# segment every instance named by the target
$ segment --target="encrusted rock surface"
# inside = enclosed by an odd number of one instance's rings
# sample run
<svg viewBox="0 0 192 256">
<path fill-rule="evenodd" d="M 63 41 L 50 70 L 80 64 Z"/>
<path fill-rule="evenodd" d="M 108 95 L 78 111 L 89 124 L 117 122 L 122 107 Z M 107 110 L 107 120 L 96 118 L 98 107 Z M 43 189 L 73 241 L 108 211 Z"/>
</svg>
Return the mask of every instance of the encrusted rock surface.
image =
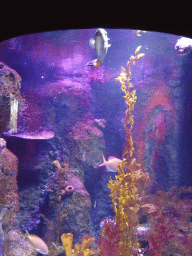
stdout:
<svg viewBox="0 0 192 256">
<path fill-rule="evenodd" d="M 16 229 L 12 229 L 12 230 L 8 232 L 6 241 L 5 242 L 5 252 L 6 256 L 36 256 L 37 254 L 37 253 L 34 249 L 31 243 L 22 232 Z"/>
<path fill-rule="evenodd" d="M 83 173 L 80 169 L 68 168 L 65 176 L 58 178 L 54 178 L 50 184 L 50 189 L 45 199 L 45 206 L 42 212 L 42 217 L 44 221 L 45 225 L 45 240 L 50 244 L 57 241 L 63 233 L 74 233 L 74 242 L 79 242 L 85 234 L 92 234 L 90 229 L 91 225 L 90 213 L 91 209 L 91 198 L 84 185 Z M 73 193 L 67 194 L 61 193 L 63 189 L 58 189 L 64 181 L 73 186 L 74 190 Z"/>
<path fill-rule="evenodd" d="M 19 201 L 17 181 L 18 167 L 18 160 L 16 156 L 10 151 L 6 147 L 2 147 L 4 148 L 0 150 L 0 212 L 6 206 L 7 210 L 2 220 L 2 226 L 4 234 L 4 251 L 7 256 L 33 256 L 37 255 L 29 241 L 20 230 L 18 223 L 17 215 L 19 210 Z M 5 140 L 2 137 L 1 140 Z"/>
<path fill-rule="evenodd" d="M 20 94 L 21 83 L 21 78 L 17 72 L 2 62 L 0 62 L 0 135 L 4 132 L 9 129 L 10 113 L 10 94 L 12 94 L 18 101 L 18 112 L 20 112 L 23 105 L 23 100 Z"/>
</svg>

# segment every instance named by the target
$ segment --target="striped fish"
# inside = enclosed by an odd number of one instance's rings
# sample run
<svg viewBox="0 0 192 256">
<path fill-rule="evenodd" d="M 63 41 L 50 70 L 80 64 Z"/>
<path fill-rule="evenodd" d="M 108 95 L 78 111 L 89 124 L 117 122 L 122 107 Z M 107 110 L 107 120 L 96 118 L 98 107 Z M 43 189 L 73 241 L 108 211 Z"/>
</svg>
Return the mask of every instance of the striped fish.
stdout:
<svg viewBox="0 0 192 256">
<path fill-rule="evenodd" d="M 92 38 L 90 41 L 90 46 L 96 49 L 97 59 L 93 60 L 86 64 L 86 65 L 91 66 L 100 67 L 107 53 L 108 49 L 111 45 L 112 44 L 108 44 L 109 37 L 108 39 L 106 30 L 105 30 L 101 28 L 98 28 L 95 34 L 95 39 Z"/>
</svg>

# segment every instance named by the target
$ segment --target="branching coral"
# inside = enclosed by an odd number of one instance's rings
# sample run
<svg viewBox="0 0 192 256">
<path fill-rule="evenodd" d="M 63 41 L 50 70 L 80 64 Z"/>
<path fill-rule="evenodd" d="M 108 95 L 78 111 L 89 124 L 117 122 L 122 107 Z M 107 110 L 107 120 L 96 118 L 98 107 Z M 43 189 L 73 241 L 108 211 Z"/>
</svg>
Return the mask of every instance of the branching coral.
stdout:
<svg viewBox="0 0 192 256">
<path fill-rule="evenodd" d="M 83 238 L 81 244 L 75 244 L 74 249 L 72 249 L 73 239 L 73 234 L 71 233 L 66 233 L 61 236 L 61 240 L 64 247 L 65 248 L 66 256 L 88 256 L 95 255 L 96 253 L 96 249 L 94 248 L 90 248 L 92 245 L 94 241 L 94 237 L 93 237 L 86 235 Z"/>
<path fill-rule="evenodd" d="M 123 154 L 124 158 L 118 169 L 118 174 L 115 180 L 110 180 L 108 187 L 110 188 L 113 207 L 115 214 L 115 220 L 119 226 L 120 237 L 119 248 L 119 255 L 130 255 L 128 256 L 134 255 L 138 244 L 136 233 L 136 229 L 138 224 L 138 218 L 137 213 L 139 209 L 139 194 L 138 187 L 139 181 L 148 181 L 148 176 L 141 171 L 140 166 L 136 163 L 136 159 L 133 156 L 134 148 L 133 146 L 132 131 L 134 124 L 133 114 L 132 112 L 137 99 L 136 90 L 130 90 L 133 86 L 130 82 L 130 78 L 131 74 L 130 67 L 131 65 L 135 65 L 135 61 L 139 59 L 145 55 L 139 52 L 141 46 L 138 46 L 135 52 L 135 56 L 131 56 L 130 60 L 127 63 L 127 69 L 122 67 L 122 71 L 120 75 L 116 80 L 121 82 L 121 89 L 125 95 L 124 97 L 127 107 L 123 121 L 126 134 L 126 145 Z"/>
</svg>

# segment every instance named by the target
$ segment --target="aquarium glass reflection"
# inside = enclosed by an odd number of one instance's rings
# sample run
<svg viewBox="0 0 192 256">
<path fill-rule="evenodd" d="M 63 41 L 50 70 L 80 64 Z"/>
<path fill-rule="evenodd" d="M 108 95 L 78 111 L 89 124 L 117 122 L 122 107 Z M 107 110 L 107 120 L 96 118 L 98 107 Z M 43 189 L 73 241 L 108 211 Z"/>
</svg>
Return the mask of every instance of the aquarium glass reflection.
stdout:
<svg viewBox="0 0 192 256">
<path fill-rule="evenodd" d="M 49 255 L 78 256 L 151 256 L 192 255 L 192 143 L 192 39 L 170 34 L 141 30 L 96 28 L 91 29 L 64 30 L 24 35 L 9 39 L 0 43 L 0 255 L 21 256 Z"/>
</svg>

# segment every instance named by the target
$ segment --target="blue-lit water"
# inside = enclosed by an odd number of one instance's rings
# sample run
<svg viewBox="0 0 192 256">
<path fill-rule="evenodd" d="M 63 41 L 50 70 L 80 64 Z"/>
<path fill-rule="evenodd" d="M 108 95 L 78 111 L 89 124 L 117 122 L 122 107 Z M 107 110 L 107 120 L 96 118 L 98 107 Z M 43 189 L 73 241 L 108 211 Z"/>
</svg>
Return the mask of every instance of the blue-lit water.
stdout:
<svg viewBox="0 0 192 256">
<path fill-rule="evenodd" d="M 80 243 L 85 234 L 95 237 L 94 246 L 97 250 L 97 240 L 102 230 L 101 222 L 106 218 L 115 218 L 108 182 L 117 176 L 117 168 L 107 169 L 107 165 L 99 167 L 103 160 L 102 153 L 107 160 L 111 156 L 121 160 L 125 147 L 125 139 L 126 135 L 122 121 L 125 117 L 126 105 L 120 83 L 115 79 L 121 74 L 121 67 L 125 67 L 139 45 L 141 53 L 145 53 L 131 68 L 130 80 L 136 92 L 137 100 L 133 110 L 134 126 L 132 133 L 134 146 L 134 155 L 143 172 L 149 174 L 149 183 L 145 189 L 146 197 L 152 197 L 146 201 L 140 201 L 140 211 L 138 211 L 139 225 L 148 225 L 146 230 L 156 228 L 155 220 L 161 217 L 149 212 L 142 212 L 142 205 L 150 202 L 154 206 L 158 201 L 156 197 L 161 190 L 168 193 L 173 186 L 189 188 L 192 184 L 191 167 L 191 122 L 192 118 L 191 107 L 191 75 L 192 55 L 190 50 L 185 53 L 175 49 L 179 36 L 155 32 L 118 29 L 106 29 L 109 46 L 99 67 L 86 65 L 92 61 L 99 58 L 96 50 L 90 46 L 90 39 L 95 38 L 97 29 L 84 29 L 80 30 L 65 30 L 25 35 L 10 39 L 0 44 L 0 61 L 6 65 L 1 68 L 0 84 L 1 136 L 6 142 L 6 147 L 1 146 L 0 156 L 1 184 L 0 196 L 2 200 L 0 204 L 1 208 L 7 207 L 12 214 L 6 214 L 2 221 L 5 232 L 10 234 L 3 244 L 11 244 L 13 231 L 17 233 L 15 246 L 5 246 L 6 255 L 36 255 L 33 246 L 27 251 L 27 246 L 23 240 L 25 230 L 42 238 L 48 246 L 50 255 L 66 255 L 58 253 L 52 243 L 62 246 L 60 236 L 65 233 L 73 233 L 73 243 Z M 186 255 L 190 255 L 191 223 L 187 223 L 180 235 L 177 224 L 169 245 L 152 243 L 148 237 L 149 231 L 140 237 L 140 248 L 148 242 L 148 253 L 145 245 L 146 255 L 158 255 L 160 245 L 165 255 Z M 182 218 L 172 195 L 166 196 L 165 204 L 159 201 L 159 206 L 165 207 L 167 221 L 176 220 L 167 209 L 171 208 L 180 215 L 177 220 L 182 227 L 184 220 L 189 220 L 190 212 Z M 11 104 L 4 88 L 8 88 L 19 101 L 17 116 L 17 131 L 12 134 L 11 117 Z M 5 86 L 18 86 L 15 79 L 11 80 L 12 75 L 7 75 L 5 69 L 17 73 L 21 78 L 19 99 L 15 91 Z M 191 207 L 190 201 L 180 199 L 182 193 L 186 193 L 190 199 L 190 191 L 177 192 L 180 210 Z M 179 248 L 178 236 L 183 236 Z M 181 254 L 181 247 L 185 248 L 186 254 Z M 104 51 L 101 39 L 100 48 Z M 10 200 L 6 199 L 6 194 L 10 196 Z M 138 250 L 136 255 L 143 255 Z M 104 256 L 109 254 L 99 254 Z"/>
</svg>

